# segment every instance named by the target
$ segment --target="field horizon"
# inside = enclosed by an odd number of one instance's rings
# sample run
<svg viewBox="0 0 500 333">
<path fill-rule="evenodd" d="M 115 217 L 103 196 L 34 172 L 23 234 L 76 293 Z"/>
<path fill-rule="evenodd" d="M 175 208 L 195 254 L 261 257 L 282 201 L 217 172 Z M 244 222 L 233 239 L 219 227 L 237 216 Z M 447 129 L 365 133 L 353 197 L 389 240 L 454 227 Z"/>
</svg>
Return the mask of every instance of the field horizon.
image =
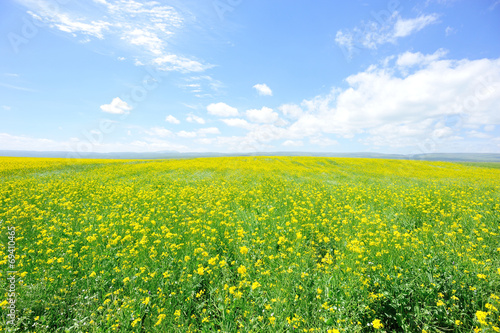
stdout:
<svg viewBox="0 0 500 333">
<path fill-rule="evenodd" d="M 323 157 L 369 158 L 394 159 L 431 161 L 470 162 L 500 162 L 500 154 L 496 153 L 424 153 L 404 154 L 365 152 L 316 152 L 294 151 L 254 152 L 238 153 L 200 152 L 157 151 L 153 152 L 109 152 L 105 153 L 93 152 L 88 153 L 72 151 L 40 151 L 18 150 L 0 150 L 0 157 L 30 157 L 53 158 L 79 158 L 102 159 L 166 159 L 189 158 L 222 157 L 268 156 Z"/>
</svg>

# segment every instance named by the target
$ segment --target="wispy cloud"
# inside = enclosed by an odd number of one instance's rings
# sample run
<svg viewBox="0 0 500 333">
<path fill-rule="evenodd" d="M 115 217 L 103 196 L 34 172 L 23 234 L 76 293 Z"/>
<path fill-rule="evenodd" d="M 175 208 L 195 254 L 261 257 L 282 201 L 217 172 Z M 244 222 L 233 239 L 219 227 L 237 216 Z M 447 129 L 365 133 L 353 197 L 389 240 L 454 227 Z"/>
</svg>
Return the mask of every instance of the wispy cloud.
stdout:
<svg viewBox="0 0 500 333">
<path fill-rule="evenodd" d="M 184 25 L 185 20 L 182 14 L 173 7 L 153 1 L 141 2 L 133 0 L 94 0 L 90 3 L 82 0 L 75 0 L 64 5 L 54 6 L 53 1 L 45 0 L 16 0 L 27 8 L 30 15 L 35 19 L 40 21 L 54 29 L 68 33 L 84 42 L 88 42 L 93 39 L 124 43 L 127 50 L 133 49 L 132 56 L 135 60 L 136 65 L 155 65 L 158 69 L 168 71 L 193 72 L 201 72 L 212 66 L 184 55 L 177 54 L 169 47 L 168 42 Z"/>
<path fill-rule="evenodd" d="M 389 39 L 395 38 L 405 37 L 410 35 L 421 30 L 427 26 L 436 22 L 437 22 L 438 18 L 437 14 L 431 14 L 429 15 L 422 15 L 412 19 L 406 19 L 398 18 L 394 26 L 394 30 L 391 37 L 390 35 Z"/>
<path fill-rule="evenodd" d="M 406 37 L 421 30 L 427 26 L 436 23 L 439 18 L 437 14 L 433 14 L 421 15 L 414 18 L 402 18 L 399 13 L 396 11 L 384 21 L 372 21 L 364 22 L 359 26 L 349 29 L 337 31 L 335 41 L 345 52 L 347 57 L 351 57 L 356 50 L 362 48 L 371 49 L 375 49 L 380 45 L 388 43 L 395 43 L 400 38 Z"/>
<path fill-rule="evenodd" d="M 491 11 L 495 9 L 495 6 L 496 8 L 499 4 L 500 6 L 500 0 L 498 0 L 496 1 L 487 9 Z"/>
<path fill-rule="evenodd" d="M 9 84 L 3 83 L 0 82 L 0 86 L 7 88 L 13 89 L 16 90 L 24 91 L 29 92 L 36 92 L 36 90 L 28 88 L 18 86 Z"/>
<path fill-rule="evenodd" d="M 204 124 L 205 124 L 205 120 L 202 118 L 198 116 L 191 114 L 186 117 L 186 121 L 193 123 Z"/>
</svg>

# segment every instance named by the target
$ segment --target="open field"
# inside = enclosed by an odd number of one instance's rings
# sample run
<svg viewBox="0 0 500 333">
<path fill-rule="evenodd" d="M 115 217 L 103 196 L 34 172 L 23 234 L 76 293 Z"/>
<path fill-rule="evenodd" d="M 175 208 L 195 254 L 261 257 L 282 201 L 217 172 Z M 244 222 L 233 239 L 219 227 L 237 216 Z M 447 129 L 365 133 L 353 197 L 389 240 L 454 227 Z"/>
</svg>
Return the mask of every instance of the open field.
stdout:
<svg viewBox="0 0 500 333">
<path fill-rule="evenodd" d="M 500 326 L 500 169 L 450 163 L 400 160 L 303 157 L 224 157 L 195 159 L 139 161 L 0 158 L 0 286 L 2 290 L 0 328 L 15 331 L 60 332 L 383 332 L 495 332 Z M 8 317 L 11 295 L 15 295 L 16 321 Z M 13 292 L 8 271 L 17 271 Z M 7 245 L 15 241 L 15 249 Z"/>
</svg>

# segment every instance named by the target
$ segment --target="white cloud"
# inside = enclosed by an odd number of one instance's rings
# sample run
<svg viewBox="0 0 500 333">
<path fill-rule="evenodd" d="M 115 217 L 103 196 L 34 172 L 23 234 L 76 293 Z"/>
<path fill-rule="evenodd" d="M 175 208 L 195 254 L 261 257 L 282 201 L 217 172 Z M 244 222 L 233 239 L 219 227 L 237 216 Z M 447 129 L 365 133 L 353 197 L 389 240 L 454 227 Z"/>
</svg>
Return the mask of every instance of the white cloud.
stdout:
<svg viewBox="0 0 500 333">
<path fill-rule="evenodd" d="M 172 54 L 168 54 L 154 59 L 153 62 L 160 70 L 169 71 L 179 71 L 184 73 L 193 72 L 200 72 L 204 71 L 209 68 L 214 67 L 211 65 L 205 65 L 197 61 L 187 58 L 179 56 Z"/>
<path fill-rule="evenodd" d="M 224 119 L 220 120 L 222 121 L 227 125 L 233 127 L 239 127 L 248 129 L 252 127 L 252 125 L 245 120 L 244 119 L 236 118 L 231 118 L 229 119 Z"/>
<path fill-rule="evenodd" d="M 187 121 L 192 123 L 194 122 L 200 124 L 205 124 L 205 120 L 202 118 L 198 116 L 190 114 L 186 119 Z"/>
<path fill-rule="evenodd" d="M 416 145 L 429 139 L 444 145 L 463 140 L 463 129 L 467 127 L 489 126 L 500 123 L 500 114 L 496 110 L 500 110 L 500 59 L 460 60 L 439 60 L 440 51 L 433 55 L 409 54 L 399 56 L 393 68 L 371 66 L 365 71 L 345 78 L 349 87 L 343 90 L 335 89 L 330 94 L 303 101 L 302 106 L 306 111 L 287 129 L 288 135 L 297 137 L 312 136 L 318 133 L 329 133 L 344 137 L 353 137 L 363 133 L 367 137 L 361 142 L 372 145 L 395 147 L 405 147 Z M 421 66 L 402 76 L 397 75 L 398 63 L 411 64 L 417 63 Z"/>
<path fill-rule="evenodd" d="M 200 129 L 197 131 L 200 136 L 209 135 L 220 134 L 220 130 L 218 128 L 214 127 L 210 127 L 208 128 L 204 128 Z"/>
<path fill-rule="evenodd" d="M 43 0 L 35 2 L 27 0 L 19 1 L 31 9 L 27 12 L 35 19 L 43 22 L 51 27 L 67 33 L 69 33 L 75 37 L 79 34 L 94 37 L 98 39 L 103 39 L 106 31 L 111 25 L 110 23 L 102 20 L 93 20 L 88 18 L 84 18 L 62 12 L 62 8 L 57 6 L 53 6 L 48 2 Z"/>
<path fill-rule="evenodd" d="M 171 115 L 169 115 L 165 118 L 165 122 L 166 121 L 172 124 L 180 124 L 180 121 L 175 117 Z"/>
<path fill-rule="evenodd" d="M 431 63 L 444 57 L 447 53 L 447 51 L 442 49 L 438 49 L 435 53 L 429 55 L 425 55 L 419 52 L 414 53 L 410 52 L 406 52 L 398 56 L 396 64 L 401 67 L 411 67 L 417 65 L 427 65 Z"/>
<path fill-rule="evenodd" d="M 328 138 L 319 136 L 314 136 L 316 137 L 312 137 L 309 139 L 309 143 L 313 145 L 316 145 L 324 147 L 328 146 L 337 145 L 339 144 L 338 141 Z"/>
<path fill-rule="evenodd" d="M 205 145 L 212 145 L 214 143 L 214 139 L 212 138 L 201 138 L 195 141 L 197 142 L 197 143 Z"/>
<path fill-rule="evenodd" d="M 394 38 L 405 37 L 415 32 L 417 32 L 429 25 L 437 22 L 438 18 L 438 14 L 432 14 L 428 15 L 422 15 L 412 19 L 403 19 L 399 17 L 394 26 L 394 30 L 393 35 Z"/>
<path fill-rule="evenodd" d="M 272 109 L 248 110 L 246 114 L 251 123 L 239 118 L 221 119 L 227 125 L 241 128 L 247 131 L 243 137 L 218 137 L 214 144 L 225 144 L 233 150 L 258 151 L 273 148 L 272 144 L 279 140 L 285 140 L 288 147 L 308 139 L 311 145 L 326 147 L 340 144 L 335 138 L 350 138 L 373 149 L 378 147 L 401 152 L 427 153 L 441 151 L 490 151 L 500 151 L 498 146 L 487 147 L 494 136 L 492 132 L 500 122 L 500 115 L 496 110 L 500 109 L 500 59 L 460 60 L 443 60 L 444 51 L 439 50 L 433 54 L 407 53 L 390 59 L 380 66 L 371 66 L 366 70 L 346 78 L 347 88 L 333 88 L 331 93 L 303 101 L 300 105 L 288 104 L 280 106 L 279 111 L 294 121 L 289 124 L 277 122 L 278 116 Z"/>
<path fill-rule="evenodd" d="M 184 138 L 193 138 L 197 136 L 197 134 L 196 132 L 180 131 L 178 133 L 177 131 L 177 136 Z"/>
<path fill-rule="evenodd" d="M 126 31 L 121 39 L 127 40 L 130 44 L 138 46 L 143 47 L 148 50 L 153 54 L 158 56 L 162 55 L 165 46 L 164 42 L 156 33 L 143 29 L 136 28 L 130 31 Z"/>
<path fill-rule="evenodd" d="M 491 3 L 491 6 L 487 9 L 490 11 L 494 10 L 497 5 L 500 5 L 500 0 L 495 1 L 492 5 Z"/>
<path fill-rule="evenodd" d="M 272 123 L 278 121 L 279 117 L 279 115 L 270 108 L 266 107 L 262 107 L 261 109 L 251 109 L 246 111 L 246 115 L 249 120 L 253 122 L 262 123 Z"/>
<path fill-rule="evenodd" d="M 237 109 L 226 104 L 221 102 L 217 103 L 213 103 L 207 106 L 207 110 L 209 114 L 222 117 L 229 117 L 238 116 L 239 114 L 238 110 Z"/>
<path fill-rule="evenodd" d="M 173 137 L 173 133 L 167 129 L 166 128 L 158 127 L 153 127 L 146 131 L 146 134 L 163 138 L 168 137 Z"/>
<path fill-rule="evenodd" d="M 6 105 L 2 105 L 2 109 L 7 110 L 5 111 L 10 111 L 11 109 L 11 107 Z"/>
<path fill-rule="evenodd" d="M 272 96 L 272 90 L 265 84 L 256 84 L 252 87 L 256 89 L 259 95 L 266 96 Z"/>
<path fill-rule="evenodd" d="M 132 108 L 129 104 L 122 100 L 118 97 L 115 97 L 110 104 L 105 104 L 100 106 L 100 109 L 104 112 L 110 113 L 113 114 L 125 114 L 132 110 Z"/>
<path fill-rule="evenodd" d="M 421 30 L 427 26 L 436 23 L 439 15 L 435 14 L 421 15 L 415 18 L 403 19 L 396 10 L 386 20 L 370 21 L 363 23 L 361 27 L 356 27 L 350 30 L 339 30 L 336 34 L 335 40 L 344 52 L 347 58 L 351 58 L 356 50 L 360 48 L 375 49 L 380 45 L 388 43 L 395 43 L 397 39 L 408 36 Z"/>
<path fill-rule="evenodd" d="M 301 114 L 302 116 L 303 111 L 300 107 L 300 106 L 293 104 L 284 104 L 277 108 L 285 115 L 291 118 L 296 118 L 300 117 Z"/>
<path fill-rule="evenodd" d="M 23 136 L 13 135 L 6 133 L 0 133 L 0 148 L 8 150 L 18 150 L 41 151 L 57 151 L 66 150 L 66 142 L 58 142 L 50 139 L 40 138 L 35 138 L 27 136 Z"/>
<path fill-rule="evenodd" d="M 287 140 L 282 143 L 283 146 L 292 147 L 298 147 L 303 146 L 303 142 L 301 141 L 300 141 Z"/>
<path fill-rule="evenodd" d="M 34 19 L 42 22 L 52 28 L 68 33 L 86 43 L 95 39 L 108 40 L 115 45 L 119 43 L 124 44 L 123 51 L 135 53 L 136 65 L 155 65 L 158 69 L 166 71 L 195 72 L 200 72 L 213 66 L 182 56 L 167 51 L 167 41 L 185 26 L 187 20 L 194 20 L 193 16 L 185 16 L 171 6 L 165 5 L 155 1 L 142 2 L 133 0 L 98 0 L 84 4 L 54 5 L 53 1 L 47 0 L 17 0 L 28 8 L 28 12 Z M 119 60 L 125 60 L 120 55 Z"/>
<path fill-rule="evenodd" d="M 467 136 L 470 137 L 484 139 L 488 139 L 492 137 L 492 136 L 486 133 L 477 131 L 476 130 L 472 130 L 472 131 L 467 132 Z"/>
</svg>

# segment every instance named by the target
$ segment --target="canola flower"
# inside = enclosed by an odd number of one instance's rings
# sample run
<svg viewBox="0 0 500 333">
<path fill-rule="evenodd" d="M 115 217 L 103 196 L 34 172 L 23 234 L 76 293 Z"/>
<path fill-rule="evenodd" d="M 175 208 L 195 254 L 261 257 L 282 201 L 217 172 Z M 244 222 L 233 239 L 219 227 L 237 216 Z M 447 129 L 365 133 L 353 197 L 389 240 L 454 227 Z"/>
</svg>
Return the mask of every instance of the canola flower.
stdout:
<svg viewBox="0 0 500 333">
<path fill-rule="evenodd" d="M 202 331 L 241 332 L 365 332 L 378 331 L 422 332 L 426 331 L 487 332 L 499 330 L 500 248 L 498 244 L 500 212 L 500 170 L 452 163 L 335 158 L 295 157 L 240 157 L 149 161 L 0 158 L 0 274 L 0 289 L 7 291 L 8 250 L 7 226 L 16 227 L 17 327 L 18 331 L 198 332 Z M 6 313 L 8 304 L 6 292 L 0 299 L 1 314 Z M 0 330 L 6 330 L 6 318 L 1 317 Z"/>
</svg>

